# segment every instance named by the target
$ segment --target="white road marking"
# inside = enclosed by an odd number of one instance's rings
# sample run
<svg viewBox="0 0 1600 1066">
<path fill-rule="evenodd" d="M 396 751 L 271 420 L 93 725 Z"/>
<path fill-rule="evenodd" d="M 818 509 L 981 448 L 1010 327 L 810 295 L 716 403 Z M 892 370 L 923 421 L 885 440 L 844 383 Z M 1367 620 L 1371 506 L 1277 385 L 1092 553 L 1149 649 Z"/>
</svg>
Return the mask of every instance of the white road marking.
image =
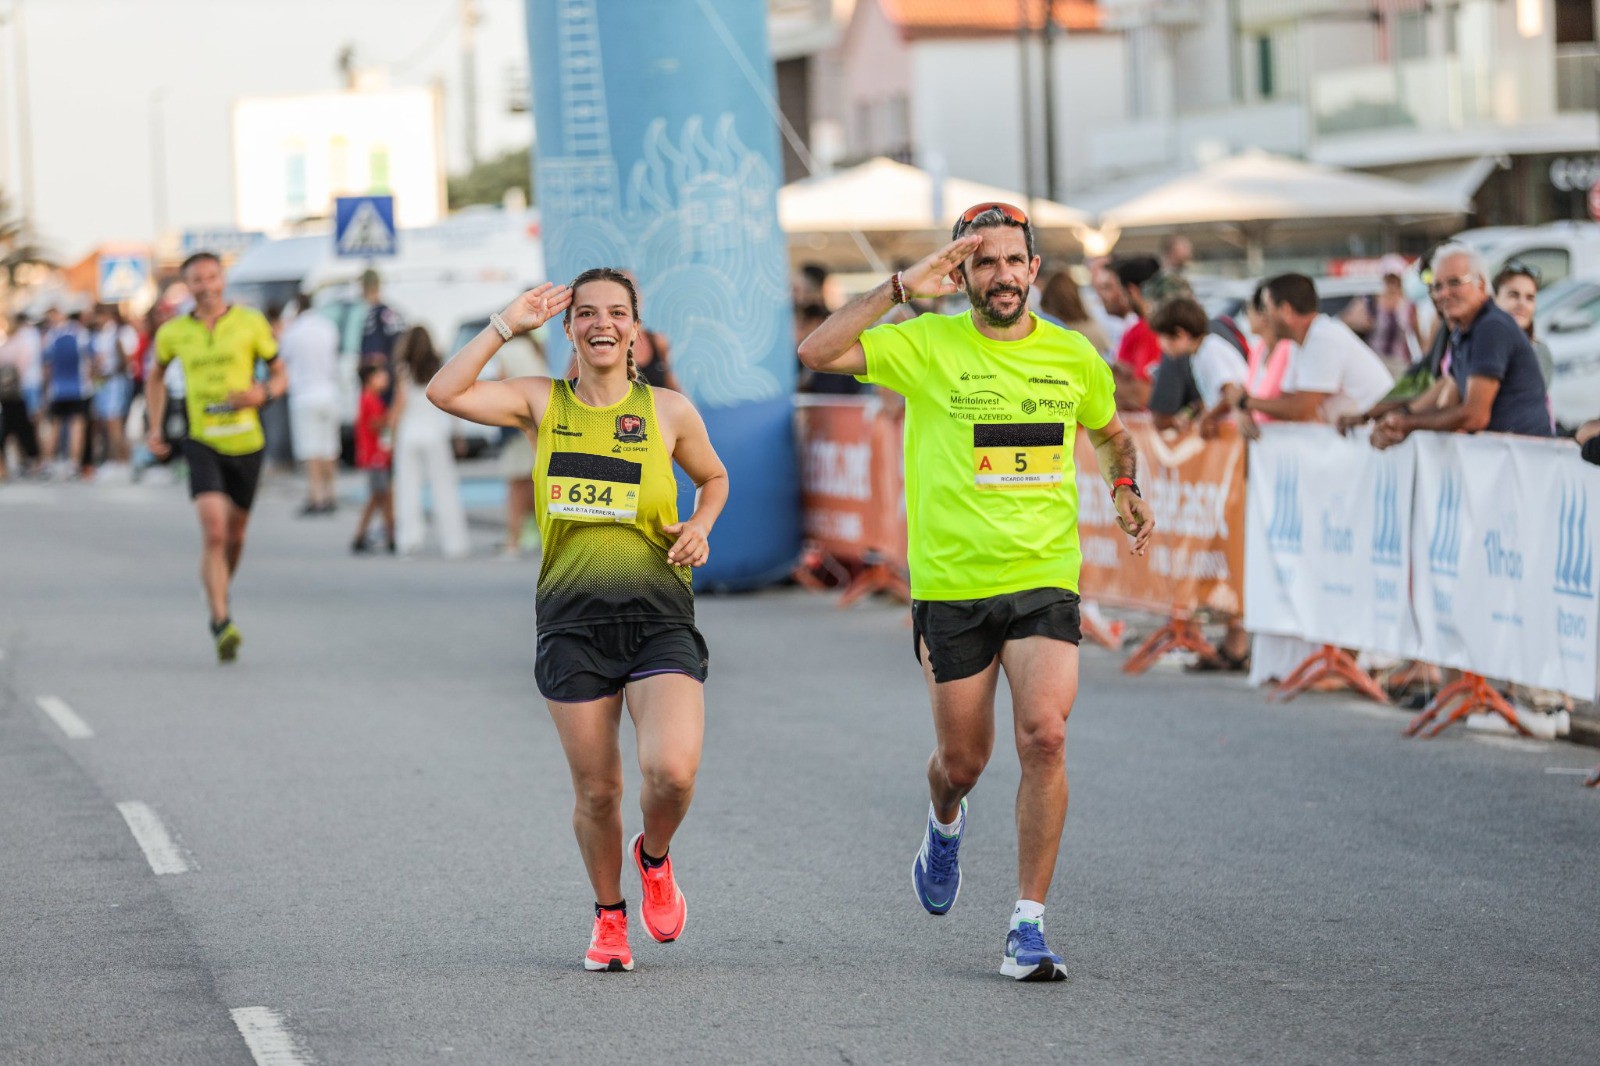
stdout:
<svg viewBox="0 0 1600 1066">
<path fill-rule="evenodd" d="M 230 1014 L 258 1066 L 308 1066 L 314 1061 L 290 1032 L 282 1015 L 278 1012 L 265 1007 L 246 1007 L 231 1010 Z"/>
<path fill-rule="evenodd" d="M 36 701 L 39 707 L 44 711 L 69 739 L 88 739 L 94 736 L 92 728 L 63 700 L 55 696 L 39 696 Z"/>
<path fill-rule="evenodd" d="M 126 801 L 115 804 L 144 853 L 154 873 L 158 875 L 189 873 L 191 867 L 154 810 L 143 802 Z"/>
<path fill-rule="evenodd" d="M 1547 767 L 1543 772 L 1548 775 L 1562 775 L 1585 776 L 1592 772 L 1591 768 L 1555 767 Z"/>
</svg>

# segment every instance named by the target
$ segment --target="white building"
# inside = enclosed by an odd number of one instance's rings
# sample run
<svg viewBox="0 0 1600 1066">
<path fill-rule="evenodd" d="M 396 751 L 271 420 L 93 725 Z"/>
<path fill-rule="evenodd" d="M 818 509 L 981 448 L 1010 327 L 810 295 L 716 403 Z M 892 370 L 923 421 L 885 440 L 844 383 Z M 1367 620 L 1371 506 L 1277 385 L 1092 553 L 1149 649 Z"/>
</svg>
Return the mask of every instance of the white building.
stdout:
<svg viewBox="0 0 1600 1066">
<path fill-rule="evenodd" d="M 1249 147 L 1466 190 L 1475 195 L 1482 225 L 1584 216 L 1586 189 L 1598 176 L 1600 53 L 1595 0 L 1050 0 L 1055 33 L 1045 34 L 1046 0 L 844 0 L 853 10 L 832 53 L 812 57 L 817 69 L 837 72 L 837 86 L 812 87 L 810 123 L 820 154 L 836 165 L 884 154 L 949 174 L 1095 207 L 1126 193 L 1129 187 Z"/>
</svg>

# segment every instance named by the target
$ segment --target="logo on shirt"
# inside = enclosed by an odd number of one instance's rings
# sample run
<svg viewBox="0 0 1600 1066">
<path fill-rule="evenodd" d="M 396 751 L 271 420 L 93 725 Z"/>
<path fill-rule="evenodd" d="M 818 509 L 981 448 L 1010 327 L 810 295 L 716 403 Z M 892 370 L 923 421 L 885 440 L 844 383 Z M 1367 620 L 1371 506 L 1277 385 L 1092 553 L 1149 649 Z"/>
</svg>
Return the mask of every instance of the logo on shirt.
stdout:
<svg viewBox="0 0 1600 1066">
<path fill-rule="evenodd" d="M 1022 411 L 1026 414 L 1032 414 L 1041 410 L 1047 413 L 1059 415 L 1071 414 L 1075 406 L 1075 402 L 1071 401 L 1040 397 L 1036 399 L 1030 398 L 1023 400 L 1020 405 Z"/>
<path fill-rule="evenodd" d="M 989 373 L 985 374 L 962 372 L 960 375 L 960 381 L 982 381 L 993 380 L 998 377 L 998 373 Z"/>
<path fill-rule="evenodd" d="M 1070 387 L 1070 382 L 1061 379 L 1049 377 L 1030 377 L 1027 381 L 1031 384 L 1040 384 L 1064 386 Z"/>
<path fill-rule="evenodd" d="M 573 431 L 565 424 L 558 423 L 552 431 L 554 435 L 573 437 L 582 437 L 583 433 L 579 431 Z"/>
<path fill-rule="evenodd" d="M 616 417 L 616 431 L 613 438 L 623 443 L 641 443 L 647 440 L 645 419 L 641 416 L 633 414 L 623 414 Z"/>
</svg>

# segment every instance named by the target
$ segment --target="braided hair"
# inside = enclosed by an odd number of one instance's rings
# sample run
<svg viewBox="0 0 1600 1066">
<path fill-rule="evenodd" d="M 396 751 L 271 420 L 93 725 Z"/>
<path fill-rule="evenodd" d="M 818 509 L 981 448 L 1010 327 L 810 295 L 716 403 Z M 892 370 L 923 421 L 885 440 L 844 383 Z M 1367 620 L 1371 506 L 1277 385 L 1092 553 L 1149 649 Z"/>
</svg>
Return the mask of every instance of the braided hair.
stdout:
<svg viewBox="0 0 1600 1066">
<path fill-rule="evenodd" d="M 595 267 L 581 273 L 567 286 L 575 297 L 580 287 L 591 282 L 602 281 L 614 282 L 624 287 L 629 295 L 632 313 L 636 326 L 639 321 L 639 298 L 636 285 L 631 277 L 621 270 L 611 267 Z M 639 371 L 634 358 L 633 350 L 635 341 L 630 340 L 626 353 L 628 377 L 631 383 L 640 381 Z M 563 326 L 570 326 L 573 304 L 569 303 L 563 314 Z"/>
</svg>

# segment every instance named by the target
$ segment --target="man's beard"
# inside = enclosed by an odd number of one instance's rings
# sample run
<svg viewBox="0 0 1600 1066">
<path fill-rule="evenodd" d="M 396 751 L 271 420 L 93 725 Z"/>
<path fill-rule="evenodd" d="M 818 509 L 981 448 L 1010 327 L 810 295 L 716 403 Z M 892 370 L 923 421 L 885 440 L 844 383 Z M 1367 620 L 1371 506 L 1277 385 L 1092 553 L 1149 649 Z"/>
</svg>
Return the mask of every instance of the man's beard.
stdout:
<svg viewBox="0 0 1600 1066">
<path fill-rule="evenodd" d="M 979 293 L 969 286 L 966 291 L 972 305 L 988 325 L 999 328 L 1008 327 L 1018 322 L 1028 311 L 1029 288 L 1001 284 L 992 287 L 980 297 Z M 1009 314 L 1002 315 L 990 307 L 990 300 L 999 295 L 1008 293 L 1015 294 L 1017 298 L 1017 308 Z"/>
</svg>

